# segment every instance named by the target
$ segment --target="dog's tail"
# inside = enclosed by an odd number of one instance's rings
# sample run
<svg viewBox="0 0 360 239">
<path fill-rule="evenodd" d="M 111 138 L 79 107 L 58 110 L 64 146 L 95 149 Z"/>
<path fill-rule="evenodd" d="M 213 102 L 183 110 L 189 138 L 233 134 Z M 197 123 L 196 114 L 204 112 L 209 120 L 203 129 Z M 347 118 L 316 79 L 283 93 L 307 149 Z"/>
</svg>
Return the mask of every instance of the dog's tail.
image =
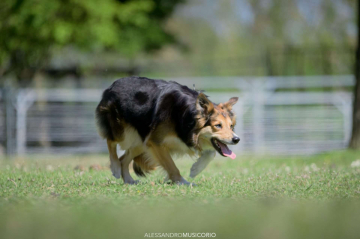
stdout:
<svg viewBox="0 0 360 239">
<path fill-rule="evenodd" d="M 141 154 L 133 159 L 133 169 L 136 175 L 140 177 L 146 177 L 146 174 L 151 172 L 151 171 L 155 170 L 156 166 L 152 163 L 151 159 L 147 158 L 145 154 Z"/>
</svg>

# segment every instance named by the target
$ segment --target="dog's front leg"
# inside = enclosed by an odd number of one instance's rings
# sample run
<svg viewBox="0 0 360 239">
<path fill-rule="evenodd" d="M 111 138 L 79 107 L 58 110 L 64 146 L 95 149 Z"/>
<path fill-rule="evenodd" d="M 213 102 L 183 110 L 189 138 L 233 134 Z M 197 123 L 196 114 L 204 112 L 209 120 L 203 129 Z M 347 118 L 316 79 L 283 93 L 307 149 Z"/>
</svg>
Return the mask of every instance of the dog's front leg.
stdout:
<svg viewBox="0 0 360 239">
<path fill-rule="evenodd" d="M 203 171 L 210 162 L 214 159 L 216 152 L 217 151 L 209 150 L 208 151 L 204 151 L 198 159 L 192 166 L 190 172 L 190 177 L 192 178 L 196 177 L 199 173 Z"/>
<path fill-rule="evenodd" d="M 180 174 L 180 171 L 179 171 L 169 153 L 165 148 L 151 141 L 149 141 L 146 143 L 149 153 L 153 159 L 157 161 L 160 166 L 161 166 L 167 171 L 169 179 L 173 182 L 182 185 L 190 185 L 190 183 L 183 178 Z"/>
</svg>

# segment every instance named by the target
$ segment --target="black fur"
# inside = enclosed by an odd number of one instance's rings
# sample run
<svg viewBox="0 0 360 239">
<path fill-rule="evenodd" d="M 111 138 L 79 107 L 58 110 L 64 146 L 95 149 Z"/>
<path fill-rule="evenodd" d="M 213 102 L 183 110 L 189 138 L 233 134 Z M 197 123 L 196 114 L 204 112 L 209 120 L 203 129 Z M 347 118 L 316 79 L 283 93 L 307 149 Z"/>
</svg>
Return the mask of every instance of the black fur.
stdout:
<svg viewBox="0 0 360 239">
<path fill-rule="evenodd" d="M 139 165 L 138 166 L 134 160 L 133 162 L 133 169 L 136 175 L 140 177 L 146 177 L 146 176 L 145 174 Z M 150 173 L 148 172 L 147 172 L 146 173 Z"/>
<path fill-rule="evenodd" d="M 122 133 L 123 129 L 119 125 L 117 121 L 122 120 L 136 128 L 143 141 L 152 129 L 156 128 L 158 124 L 169 120 L 175 125 L 175 129 L 178 136 L 184 143 L 190 147 L 194 146 L 192 139 L 193 132 L 196 124 L 195 118 L 197 114 L 196 105 L 196 100 L 199 93 L 175 82 L 168 82 L 161 80 L 154 80 L 143 77 L 126 77 L 115 81 L 109 88 L 104 91 L 102 98 L 96 110 L 97 123 L 100 129 L 100 134 L 105 138 L 113 140 Z"/>
</svg>

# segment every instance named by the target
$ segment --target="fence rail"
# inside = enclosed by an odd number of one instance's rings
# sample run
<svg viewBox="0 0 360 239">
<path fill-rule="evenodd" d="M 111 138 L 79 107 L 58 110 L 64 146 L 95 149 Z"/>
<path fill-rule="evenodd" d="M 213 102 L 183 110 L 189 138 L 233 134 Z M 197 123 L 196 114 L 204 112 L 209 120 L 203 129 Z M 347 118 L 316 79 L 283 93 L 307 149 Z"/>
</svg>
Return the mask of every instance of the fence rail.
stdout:
<svg viewBox="0 0 360 239">
<path fill-rule="evenodd" d="M 354 85 L 354 76 L 317 76 L 313 77 L 213 77 L 175 78 L 171 79 L 195 89 L 205 89 L 213 102 L 223 102 L 234 96 L 239 97 L 239 102 L 233 107 L 237 117 L 236 133 L 241 136 L 241 142 L 232 148 L 239 153 L 243 152 L 285 154 L 310 154 L 325 151 L 339 149 L 346 147 L 350 138 L 352 119 L 352 94 L 348 89 Z M 90 153 L 106 151 L 106 144 L 98 135 L 96 131 L 94 111 L 96 106 L 100 99 L 103 90 L 93 89 L 20 89 L 16 91 L 6 88 L 0 92 L 0 143 L 3 153 L 23 155 L 34 153 Z M 324 91 L 325 88 L 331 88 L 331 91 Z"/>
</svg>

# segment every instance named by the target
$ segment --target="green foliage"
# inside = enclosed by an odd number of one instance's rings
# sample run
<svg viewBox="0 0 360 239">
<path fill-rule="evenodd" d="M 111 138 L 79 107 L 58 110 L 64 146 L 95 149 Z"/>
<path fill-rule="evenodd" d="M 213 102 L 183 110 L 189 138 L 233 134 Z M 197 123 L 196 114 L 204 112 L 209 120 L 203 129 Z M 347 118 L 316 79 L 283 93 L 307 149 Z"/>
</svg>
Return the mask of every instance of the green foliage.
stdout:
<svg viewBox="0 0 360 239">
<path fill-rule="evenodd" d="M 25 69 L 38 69 L 48 63 L 50 55 L 53 49 L 60 49 L 65 46 L 75 46 L 81 49 L 96 51 L 117 51 L 127 58 L 132 58 L 141 53 L 159 49 L 163 45 L 176 42 L 174 37 L 165 30 L 162 23 L 168 18 L 173 11 L 175 6 L 184 0 L 177 0 L 173 1 L 161 0 L 81 0 L 1 0 L 0 5 L 0 67 L 7 63 L 10 71 L 14 71 L 19 78 L 31 77 L 31 75 L 21 75 Z M 11 60 L 6 62 L 7 58 Z"/>
<path fill-rule="evenodd" d="M 247 1 L 229 0 L 217 1 L 199 0 L 197 1 L 189 1 L 182 13 L 178 14 L 172 19 L 172 25 L 174 30 L 190 48 L 191 52 L 185 56 L 173 58 L 178 61 L 171 61 L 167 58 L 157 66 L 153 66 L 151 74 L 156 77 L 165 75 L 169 77 L 176 76 L 184 77 L 184 74 L 191 76 L 235 76 L 298 75 L 328 75 L 353 74 L 354 65 L 357 27 L 356 0 L 319 0 L 315 1 L 293 0 L 255 0 Z"/>
</svg>

